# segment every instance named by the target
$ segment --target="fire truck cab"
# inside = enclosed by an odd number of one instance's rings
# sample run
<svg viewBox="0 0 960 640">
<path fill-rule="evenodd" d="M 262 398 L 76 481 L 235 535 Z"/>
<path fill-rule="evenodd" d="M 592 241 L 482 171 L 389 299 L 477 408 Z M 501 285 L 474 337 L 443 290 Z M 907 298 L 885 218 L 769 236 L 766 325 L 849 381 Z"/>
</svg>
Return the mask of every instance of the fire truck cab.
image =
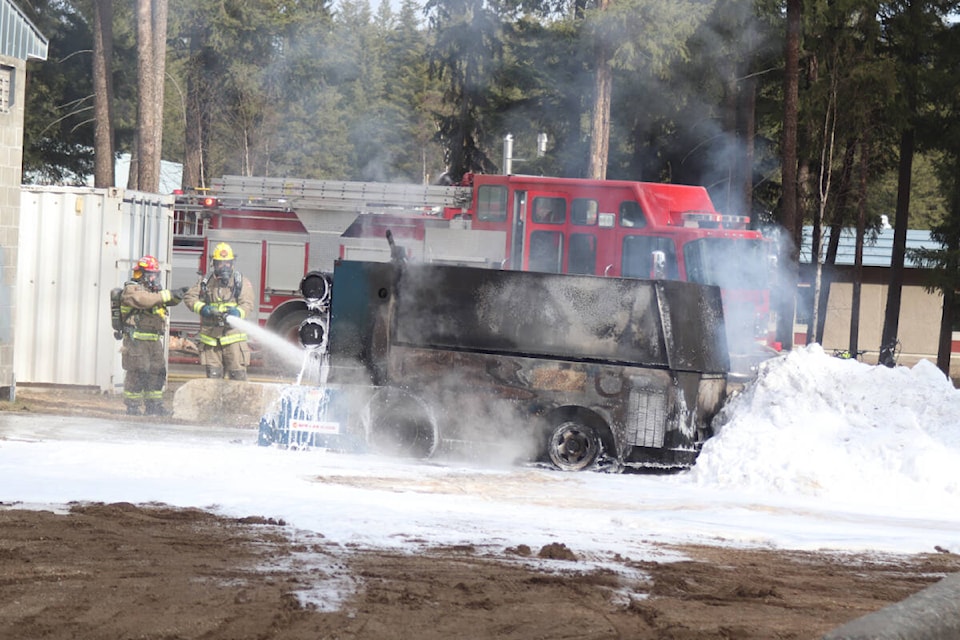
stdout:
<svg viewBox="0 0 960 640">
<path fill-rule="evenodd" d="M 388 228 L 410 260 L 538 272 L 687 281 L 722 288 L 732 358 L 746 357 L 773 341 L 773 323 L 769 295 L 772 247 L 759 230 L 749 229 L 749 217 L 718 213 L 703 186 L 512 175 L 467 175 L 463 183 L 472 190 L 467 207 L 445 209 L 441 216 L 360 215 L 342 236 L 341 259 L 389 260 L 390 252 L 384 235 Z"/>
</svg>

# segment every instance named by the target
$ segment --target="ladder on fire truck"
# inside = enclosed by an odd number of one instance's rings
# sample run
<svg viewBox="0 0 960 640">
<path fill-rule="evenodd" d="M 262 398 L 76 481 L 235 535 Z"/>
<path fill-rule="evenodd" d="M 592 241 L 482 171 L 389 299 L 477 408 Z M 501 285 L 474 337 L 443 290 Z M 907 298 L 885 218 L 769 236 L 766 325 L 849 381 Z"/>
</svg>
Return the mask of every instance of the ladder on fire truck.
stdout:
<svg viewBox="0 0 960 640">
<path fill-rule="evenodd" d="M 446 208 L 468 208 L 471 196 L 471 187 L 341 181 L 310 179 L 248 177 L 227 175 L 212 181 L 210 193 L 217 198 L 219 206 L 224 208 L 293 211 L 306 209 L 325 211 L 354 211 L 358 213 L 393 213 L 414 211 L 427 215 L 441 215 Z"/>
</svg>

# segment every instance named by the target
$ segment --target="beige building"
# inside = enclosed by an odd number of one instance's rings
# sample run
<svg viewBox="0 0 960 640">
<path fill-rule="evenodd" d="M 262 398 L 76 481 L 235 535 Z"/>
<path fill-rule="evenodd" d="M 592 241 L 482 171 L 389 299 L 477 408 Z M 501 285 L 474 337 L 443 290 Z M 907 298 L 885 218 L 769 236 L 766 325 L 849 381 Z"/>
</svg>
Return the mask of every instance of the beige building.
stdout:
<svg viewBox="0 0 960 640">
<path fill-rule="evenodd" d="M 900 364 L 912 365 L 921 358 L 936 363 L 943 298 L 939 292 L 929 293 L 924 288 L 929 275 L 908 257 L 905 263 L 898 334 L 900 342 Z M 885 315 L 893 237 L 893 229 L 884 229 L 875 240 L 864 247 L 863 266 L 859 321 L 859 349 L 868 351 L 862 358 L 868 362 L 877 362 Z M 853 286 L 855 237 L 853 229 L 846 229 L 841 236 L 834 281 L 830 291 L 822 345 L 828 353 L 835 349 L 846 349 L 849 344 Z M 810 259 L 810 227 L 804 230 L 804 245 L 801 250 L 801 291 L 810 291 L 816 273 Z M 928 231 L 910 230 L 907 237 L 907 249 L 926 248 L 938 249 L 940 245 L 931 239 Z M 798 315 L 796 329 L 796 344 L 805 344 L 809 311 L 805 311 L 803 301 L 810 298 L 809 294 L 798 297 Z M 955 324 L 952 344 L 951 377 L 960 377 L 960 327 Z M 960 323 L 960 314 L 955 314 L 955 321 Z"/>
<path fill-rule="evenodd" d="M 11 0 L 0 0 L 0 400 L 10 400 L 15 395 L 14 352 L 15 328 L 15 292 L 17 280 L 18 245 L 22 172 L 22 156 L 24 129 L 24 108 L 26 77 L 26 60 L 31 59 L 46 60 L 48 42 Z"/>
</svg>

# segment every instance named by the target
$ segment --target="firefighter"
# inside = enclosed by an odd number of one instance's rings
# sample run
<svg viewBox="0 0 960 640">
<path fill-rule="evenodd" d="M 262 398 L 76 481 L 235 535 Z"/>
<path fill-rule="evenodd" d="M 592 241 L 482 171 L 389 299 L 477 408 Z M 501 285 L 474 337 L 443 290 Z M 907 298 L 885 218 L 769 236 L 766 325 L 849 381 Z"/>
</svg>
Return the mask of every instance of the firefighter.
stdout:
<svg viewBox="0 0 960 640">
<path fill-rule="evenodd" d="M 201 317 L 201 328 L 199 336 L 201 362 L 208 378 L 224 378 L 225 374 L 234 380 L 247 380 L 246 370 L 250 360 L 250 351 L 245 331 L 231 325 L 230 318 L 245 319 L 252 314 L 254 307 L 254 295 L 251 281 L 234 268 L 234 252 L 229 244 L 221 242 L 215 246 L 212 255 L 213 271 L 209 272 L 184 295 L 184 304 Z"/>
<path fill-rule="evenodd" d="M 142 403 L 145 415 L 168 415 L 162 404 L 163 389 L 166 381 L 166 364 L 163 342 L 168 320 L 167 308 L 179 304 L 188 287 L 172 291 L 160 287 L 160 267 L 156 258 L 145 254 L 134 266 L 131 280 L 125 283 L 120 298 L 120 317 L 123 328 L 122 345 L 122 366 L 125 372 L 124 387 L 124 400 L 128 415 L 140 415 Z"/>
</svg>

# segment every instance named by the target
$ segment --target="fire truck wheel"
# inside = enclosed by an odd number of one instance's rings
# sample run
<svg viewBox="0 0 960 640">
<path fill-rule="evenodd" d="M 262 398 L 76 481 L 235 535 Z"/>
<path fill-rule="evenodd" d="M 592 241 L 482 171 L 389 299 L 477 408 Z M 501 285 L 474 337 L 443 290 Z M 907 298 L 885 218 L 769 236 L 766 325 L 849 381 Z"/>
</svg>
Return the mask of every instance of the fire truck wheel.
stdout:
<svg viewBox="0 0 960 640">
<path fill-rule="evenodd" d="M 299 344 L 298 330 L 300 325 L 310 314 L 306 309 L 297 309 L 286 314 L 280 320 L 276 322 L 272 329 L 277 334 L 294 344 Z"/>
<path fill-rule="evenodd" d="M 383 388 L 376 394 L 368 406 L 367 429 L 367 439 L 369 448 L 376 453 L 392 456 L 423 459 L 432 456 L 439 442 L 439 435 L 435 420 L 431 416 L 428 408 L 419 398 L 402 390 L 387 388 Z"/>
<path fill-rule="evenodd" d="M 566 419 L 547 431 L 547 454 L 551 462 L 559 469 L 565 471 L 579 471 L 587 469 L 597 463 L 603 446 L 595 428 L 577 419 Z"/>
</svg>

